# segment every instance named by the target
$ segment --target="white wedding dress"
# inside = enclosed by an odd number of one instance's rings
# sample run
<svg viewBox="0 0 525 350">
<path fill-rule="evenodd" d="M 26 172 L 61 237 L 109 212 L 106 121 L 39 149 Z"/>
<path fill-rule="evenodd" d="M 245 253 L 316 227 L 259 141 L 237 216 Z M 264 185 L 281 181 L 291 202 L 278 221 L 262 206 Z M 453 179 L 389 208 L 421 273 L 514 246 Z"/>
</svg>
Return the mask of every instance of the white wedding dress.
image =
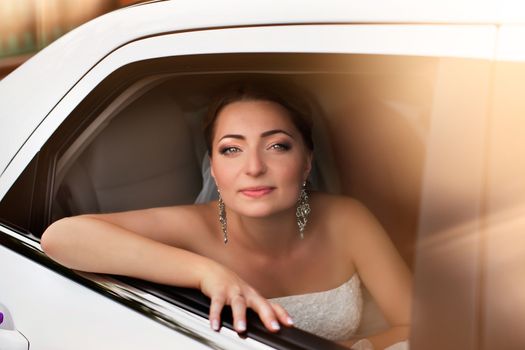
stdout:
<svg viewBox="0 0 525 350">
<path fill-rule="evenodd" d="M 350 338 L 356 331 L 360 323 L 363 306 L 363 300 L 361 292 L 359 276 L 355 273 L 347 282 L 336 288 L 326 291 L 269 299 L 273 302 L 279 304 L 285 308 L 294 321 L 294 326 L 298 328 L 328 339 L 335 341 L 345 340 Z"/>
<path fill-rule="evenodd" d="M 350 279 L 340 286 L 327 291 L 274 298 L 270 300 L 284 307 L 294 320 L 294 326 L 298 328 L 333 341 L 347 340 L 358 330 L 363 314 L 363 298 L 359 276 L 355 273 Z M 202 189 L 195 201 L 196 205 L 218 199 L 216 186 L 211 174 L 208 156 L 204 156 L 202 163 L 203 185 Z M 373 346 L 364 338 L 360 344 L 355 344 L 351 349 L 362 350 L 373 350 Z M 393 345 L 384 350 L 409 350 L 408 342 L 404 341 Z M 377 321 L 373 319 L 374 327 L 377 327 Z M 365 314 L 365 323 L 369 322 Z M 379 324 L 384 323 L 380 319 Z M 368 344 L 362 343 L 365 340 Z"/>
</svg>

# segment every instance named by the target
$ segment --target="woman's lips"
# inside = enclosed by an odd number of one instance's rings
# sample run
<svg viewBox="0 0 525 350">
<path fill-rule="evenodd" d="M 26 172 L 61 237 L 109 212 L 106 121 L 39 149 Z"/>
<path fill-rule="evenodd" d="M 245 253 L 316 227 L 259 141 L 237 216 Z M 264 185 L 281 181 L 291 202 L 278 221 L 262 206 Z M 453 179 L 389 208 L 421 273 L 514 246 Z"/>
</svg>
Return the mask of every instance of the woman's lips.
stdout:
<svg viewBox="0 0 525 350">
<path fill-rule="evenodd" d="M 274 189 L 273 187 L 269 187 L 266 186 L 262 187 L 255 187 L 242 189 L 240 192 L 246 196 L 253 198 L 258 198 L 266 195 L 273 191 Z"/>
</svg>

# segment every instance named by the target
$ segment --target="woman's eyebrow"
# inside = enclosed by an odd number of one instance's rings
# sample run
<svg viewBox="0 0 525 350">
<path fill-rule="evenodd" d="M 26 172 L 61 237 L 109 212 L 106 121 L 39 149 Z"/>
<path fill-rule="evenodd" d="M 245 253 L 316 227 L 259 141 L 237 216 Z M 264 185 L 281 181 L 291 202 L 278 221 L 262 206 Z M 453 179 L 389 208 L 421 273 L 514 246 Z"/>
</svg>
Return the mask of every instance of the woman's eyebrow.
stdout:
<svg viewBox="0 0 525 350">
<path fill-rule="evenodd" d="M 279 133 L 283 133 L 294 139 L 294 137 L 288 132 L 284 130 L 280 129 L 273 129 L 264 132 L 259 135 L 262 137 L 266 137 Z M 226 138 L 231 138 L 244 140 L 247 138 L 243 135 L 239 134 L 226 134 L 219 139 L 219 141 Z"/>
<path fill-rule="evenodd" d="M 288 132 L 284 130 L 280 129 L 274 129 L 272 130 L 266 131 L 262 133 L 261 132 L 261 137 L 265 137 L 273 135 L 279 133 L 283 133 L 287 135 L 293 139 L 295 138 Z"/>
<path fill-rule="evenodd" d="M 244 140 L 245 138 L 245 136 L 238 134 L 227 134 L 223 136 L 218 140 L 221 141 L 222 139 L 229 138 L 240 139 Z"/>
</svg>

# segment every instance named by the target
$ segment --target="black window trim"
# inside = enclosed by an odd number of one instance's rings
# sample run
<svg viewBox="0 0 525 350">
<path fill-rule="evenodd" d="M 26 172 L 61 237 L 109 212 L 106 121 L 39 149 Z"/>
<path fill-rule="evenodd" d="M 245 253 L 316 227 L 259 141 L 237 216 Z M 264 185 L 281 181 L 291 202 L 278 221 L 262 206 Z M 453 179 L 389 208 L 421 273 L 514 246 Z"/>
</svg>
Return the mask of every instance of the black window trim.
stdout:
<svg viewBox="0 0 525 350">
<path fill-rule="evenodd" d="M 209 312 L 209 299 L 198 290 L 162 285 L 127 277 L 87 273 L 74 271 L 55 262 L 46 256 L 37 241 L 23 236 L 21 232 L 16 231 L 4 224 L 0 223 L 0 245 L 36 262 L 55 272 L 123 305 L 176 331 L 184 334 L 204 344 L 210 344 L 210 340 L 173 319 L 169 314 L 165 312 L 165 308 L 155 303 L 155 297 L 176 307 L 206 319 Z M 256 314 L 250 310 L 247 317 L 249 326 L 245 336 L 276 349 L 303 349 L 308 350 L 321 349 L 332 350 L 347 349 L 346 347 L 295 328 L 283 328 L 278 335 L 270 333 L 261 322 Z M 226 307 L 221 315 L 223 327 L 234 330 L 230 307 Z M 145 292 L 154 297 L 147 300 L 142 297 Z M 216 348 L 223 348 L 218 344 L 211 344 Z"/>
</svg>

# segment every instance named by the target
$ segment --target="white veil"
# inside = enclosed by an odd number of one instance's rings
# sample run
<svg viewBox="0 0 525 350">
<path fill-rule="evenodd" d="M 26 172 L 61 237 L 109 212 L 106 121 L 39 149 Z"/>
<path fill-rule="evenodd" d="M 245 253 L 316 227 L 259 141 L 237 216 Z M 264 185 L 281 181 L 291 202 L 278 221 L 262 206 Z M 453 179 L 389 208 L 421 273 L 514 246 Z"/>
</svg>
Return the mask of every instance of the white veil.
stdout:
<svg viewBox="0 0 525 350">
<path fill-rule="evenodd" d="M 208 154 L 205 154 L 203 158 L 201 167 L 202 177 L 202 188 L 199 194 L 195 200 L 195 204 L 199 204 L 209 202 L 218 199 L 218 194 L 216 185 L 214 180 L 212 176 L 211 177 L 210 163 Z"/>
</svg>

